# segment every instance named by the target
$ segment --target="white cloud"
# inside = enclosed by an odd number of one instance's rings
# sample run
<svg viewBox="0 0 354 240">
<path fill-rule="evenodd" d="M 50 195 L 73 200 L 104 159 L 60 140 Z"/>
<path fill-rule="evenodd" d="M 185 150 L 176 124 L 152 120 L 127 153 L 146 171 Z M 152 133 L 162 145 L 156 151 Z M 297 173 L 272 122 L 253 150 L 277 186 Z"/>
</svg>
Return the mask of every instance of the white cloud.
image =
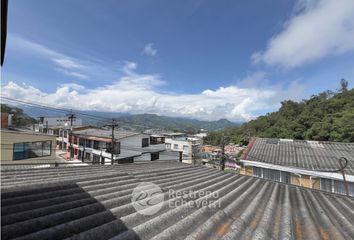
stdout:
<svg viewBox="0 0 354 240">
<path fill-rule="evenodd" d="M 158 49 L 154 48 L 153 44 L 154 45 L 153 43 L 149 43 L 145 45 L 143 50 L 143 54 L 144 54 L 148 56 L 155 56 L 157 54 L 157 50 Z"/>
<path fill-rule="evenodd" d="M 52 59 L 52 61 L 59 66 L 64 68 L 71 69 L 77 69 L 84 68 L 84 66 L 78 63 L 72 59 L 66 58 L 56 58 Z"/>
<path fill-rule="evenodd" d="M 77 78 L 85 80 L 85 79 L 89 79 L 90 78 L 86 75 L 78 72 L 72 71 L 67 70 L 62 68 L 56 68 L 57 71 L 62 73 L 68 76 L 72 76 Z"/>
<path fill-rule="evenodd" d="M 129 61 L 125 61 L 124 66 L 122 68 L 123 73 L 127 74 L 128 75 L 134 75 L 134 71 L 135 71 L 137 67 L 137 63 Z"/>
<path fill-rule="evenodd" d="M 65 84 L 60 86 L 53 92 L 47 93 L 31 86 L 17 84 L 13 82 L 8 82 L 2 89 L 3 96 L 35 102 L 44 103 L 54 106 L 83 110 L 114 111 L 118 112 L 139 113 L 155 113 L 161 115 L 171 116 L 188 117 L 206 120 L 216 120 L 222 118 L 226 118 L 235 121 L 248 121 L 256 116 L 255 112 L 270 110 L 279 107 L 280 100 L 289 99 L 301 99 L 303 91 L 302 85 L 295 81 L 288 87 L 277 85 L 262 89 L 255 87 L 241 87 L 235 86 L 220 87 L 216 89 L 207 89 L 199 93 L 193 94 L 185 94 L 167 93 L 159 91 L 158 87 L 166 83 L 158 75 L 140 74 L 133 71 L 137 66 L 128 62 L 125 66 L 131 71 L 112 84 L 90 89 L 84 87 L 76 84 Z M 259 78 L 259 75 L 254 75 Z"/>
<path fill-rule="evenodd" d="M 255 63 L 262 62 L 271 65 L 279 65 L 286 68 L 291 68 L 300 66 L 304 64 L 318 60 L 329 55 L 338 55 L 354 50 L 354 0 L 300 0 L 296 6 L 294 14 L 284 25 L 283 30 L 269 41 L 265 51 L 257 52 L 252 55 L 252 59 Z"/>
</svg>

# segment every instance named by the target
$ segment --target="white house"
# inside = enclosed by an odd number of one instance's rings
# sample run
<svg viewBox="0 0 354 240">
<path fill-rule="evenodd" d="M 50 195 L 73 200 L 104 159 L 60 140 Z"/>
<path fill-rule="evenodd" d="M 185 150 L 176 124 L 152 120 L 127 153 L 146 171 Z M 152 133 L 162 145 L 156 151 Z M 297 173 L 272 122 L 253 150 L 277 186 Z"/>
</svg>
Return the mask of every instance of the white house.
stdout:
<svg viewBox="0 0 354 240">
<path fill-rule="evenodd" d="M 111 163 L 112 155 L 114 163 L 125 163 L 137 161 L 151 161 L 159 159 L 159 152 L 165 151 L 164 142 L 154 141 L 156 139 L 147 134 L 117 130 L 114 131 L 114 144 L 112 144 L 112 131 L 103 129 L 91 128 L 92 129 L 76 130 L 73 131 L 73 138 L 74 158 L 80 159 L 84 162 L 101 163 Z"/>
<path fill-rule="evenodd" d="M 188 137 L 186 134 L 182 133 L 164 133 L 165 139 L 166 150 L 168 151 L 177 152 L 182 152 L 182 156 L 183 162 L 190 163 L 197 159 L 202 149 L 202 139 L 195 137 Z"/>
</svg>

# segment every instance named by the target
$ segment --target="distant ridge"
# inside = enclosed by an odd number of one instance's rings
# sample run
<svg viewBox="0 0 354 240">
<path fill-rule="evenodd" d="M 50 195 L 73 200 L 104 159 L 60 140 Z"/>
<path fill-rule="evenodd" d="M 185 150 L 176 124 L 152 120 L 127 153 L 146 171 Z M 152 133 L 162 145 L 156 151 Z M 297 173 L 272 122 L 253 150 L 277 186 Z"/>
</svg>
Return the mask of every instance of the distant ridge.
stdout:
<svg viewBox="0 0 354 240">
<path fill-rule="evenodd" d="M 115 112 L 86 111 L 80 111 L 81 113 L 94 115 L 107 118 L 116 118 L 120 127 L 135 130 L 143 130 L 149 128 L 159 129 L 169 131 L 175 131 L 192 133 L 196 133 L 203 129 L 210 131 L 222 130 L 226 128 L 238 126 L 241 124 L 232 122 L 226 119 L 222 119 L 215 121 L 207 121 L 178 117 L 174 117 L 160 116 L 156 114 L 131 114 Z M 63 116 L 65 113 L 55 112 L 51 110 L 40 109 L 29 106 L 21 106 L 24 112 L 33 118 L 37 118 L 41 116 Z M 103 120 L 88 118 L 83 117 L 85 116 L 77 116 L 83 118 L 83 124 L 102 126 L 108 123 Z"/>
</svg>

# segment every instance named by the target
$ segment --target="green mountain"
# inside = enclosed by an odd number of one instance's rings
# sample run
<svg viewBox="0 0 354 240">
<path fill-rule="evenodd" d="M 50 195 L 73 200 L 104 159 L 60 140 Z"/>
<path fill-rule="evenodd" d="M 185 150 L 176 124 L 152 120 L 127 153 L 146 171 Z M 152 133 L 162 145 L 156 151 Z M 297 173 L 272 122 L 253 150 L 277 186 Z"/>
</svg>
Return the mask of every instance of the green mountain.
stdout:
<svg viewBox="0 0 354 240">
<path fill-rule="evenodd" d="M 77 111 L 77 117 L 82 119 L 84 125 L 90 125 L 103 126 L 111 123 L 110 119 L 115 118 L 118 123 L 120 128 L 135 130 L 145 130 L 149 128 L 159 129 L 169 131 L 193 133 L 197 133 L 201 129 L 205 129 L 209 131 L 215 131 L 225 129 L 223 128 L 238 126 L 239 124 L 231 122 L 225 119 L 221 119 L 217 121 L 202 121 L 194 119 L 161 116 L 154 114 L 128 114 L 113 112 L 83 111 Z M 43 109 L 31 106 L 23 106 L 22 109 L 2 104 L 5 112 L 10 112 L 14 111 L 17 112 L 19 117 L 15 116 L 14 120 L 20 124 L 24 124 L 34 122 L 36 118 L 43 116 L 65 116 L 65 114 L 56 112 L 49 109 Z M 102 120 L 84 115 L 87 114 L 107 118 L 107 120 Z"/>
<path fill-rule="evenodd" d="M 221 119 L 217 121 L 204 121 L 193 119 L 182 118 L 161 116 L 154 114 L 137 114 L 133 115 L 121 116 L 116 119 L 120 125 L 124 127 L 129 126 L 136 129 L 140 129 L 153 128 L 165 130 L 178 132 L 197 133 L 201 129 L 205 129 L 211 131 L 221 130 L 225 128 L 237 126 L 237 124 L 229 121 L 225 119 Z"/>
<path fill-rule="evenodd" d="M 354 89 L 348 90 L 345 84 L 340 91 L 335 92 L 329 91 L 323 92 L 317 95 L 313 95 L 310 99 L 299 102 L 289 101 L 283 101 L 279 110 L 243 124 L 238 127 L 230 128 L 224 131 L 214 132 L 210 133 L 204 140 L 205 143 L 219 145 L 222 134 L 226 135 L 228 140 L 232 142 L 246 144 L 248 141 L 249 137 L 279 138 L 300 139 L 326 141 L 354 142 Z"/>
<path fill-rule="evenodd" d="M 1 113 L 4 113 L 13 114 L 12 121 L 12 125 L 16 127 L 28 127 L 32 125 L 37 122 L 36 120 L 25 113 L 24 112 L 21 108 L 10 106 L 6 104 L 1 104 Z"/>
</svg>

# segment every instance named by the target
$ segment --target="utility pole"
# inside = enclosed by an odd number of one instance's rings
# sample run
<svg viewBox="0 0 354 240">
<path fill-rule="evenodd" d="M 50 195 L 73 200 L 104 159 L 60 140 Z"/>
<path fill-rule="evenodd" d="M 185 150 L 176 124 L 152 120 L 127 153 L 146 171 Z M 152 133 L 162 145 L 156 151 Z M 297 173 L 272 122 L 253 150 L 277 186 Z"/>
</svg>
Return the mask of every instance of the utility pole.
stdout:
<svg viewBox="0 0 354 240">
<path fill-rule="evenodd" d="M 72 109 L 70 112 L 70 114 L 67 114 L 67 115 L 70 120 L 70 128 L 69 139 L 70 149 L 69 147 L 70 151 L 70 160 L 72 160 L 73 150 L 72 141 L 72 137 L 73 121 L 76 117 L 75 118 L 75 114 L 72 113 Z"/>
<path fill-rule="evenodd" d="M 114 135 L 115 127 L 119 126 L 118 125 L 116 122 L 116 119 L 113 118 L 112 120 L 112 124 L 108 126 L 111 126 L 112 131 L 111 138 L 111 165 L 115 164 L 114 163 L 114 159 L 115 147 L 115 140 Z"/>
<path fill-rule="evenodd" d="M 221 170 L 224 171 L 225 167 L 225 136 L 224 133 L 221 139 L 222 152 L 221 163 Z"/>
</svg>

